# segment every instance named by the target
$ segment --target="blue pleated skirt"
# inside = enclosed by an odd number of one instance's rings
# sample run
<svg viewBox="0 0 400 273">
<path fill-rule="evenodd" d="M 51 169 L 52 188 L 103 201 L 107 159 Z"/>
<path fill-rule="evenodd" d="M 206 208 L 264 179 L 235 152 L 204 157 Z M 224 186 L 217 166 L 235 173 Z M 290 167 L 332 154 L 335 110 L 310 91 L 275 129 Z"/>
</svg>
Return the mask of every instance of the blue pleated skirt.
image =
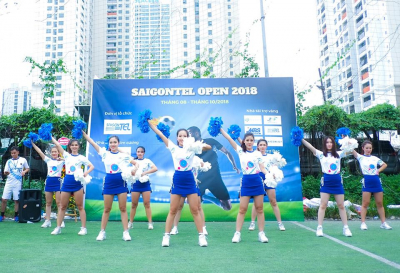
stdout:
<svg viewBox="0 0 400 273">
<path fill-rule="evenodd" d="M 383 192 L 383 187 L 382 189 L 381 181 L 378 175 L 364 175 L 364 177 L 362 181 L 363 186 L 362 189 L 363 192 L 370 192 L 372 193 Z"/>
<path fill-rule="evenodd" d="M 132 184 L 131 191 L 132 192 L 145 192 L 150 191 L 151 193 L 151 188 L 150 181 L 143 183 L 141 183 L 138 179 L 136 182 Z"/>
<path fill-rule="evenodd" d="M 269 187 L 264 183 L 263 183 L 264 185 L 264 190 L 266 191 L 272 189 L 276 189 L 273 187 Z M 262 172 L 259 173 L 259 174 L 263 182 L 264 181 L 265 179 L 265 174 Z"/>
<path fill-rule="evenodd" d="M 78 191 L 83 188 L 83 187 L 80 181 L 76 181 L 74 177 L 74 175 L 65 175 L 62 185 L 61 190 L 63 192 L 74 192 Z"/>
<path fill-rule="evenodd" d="M 248 174 L 244 175 L 243 174 L 240 192 L 240 196 L 253 196 L 264 195 L 265 191 L 263 186 L 263 182 L 259 174 L 251 174 L 247 175 Z"/>
<path fill-rule="evenodd" d="M 198 192 L 196 185 L 196 184 L 193 173 L 190 169 L 190 171 L 175 171 L 173 178 L 172 188 L 171 189 L 171 194 L 186 195 L 193 194 L 197 194 Z"/>
<path fill-rule="evenodd" d="M 342 178 L 340 174 L 326 174 L 324 173 L 322 178 L 321 179 L 321 183 L 320 192 L 332 194 L 344 194 L 344 190 L 342 182 Z"/>
<path fill-rule="evenodd" d="M 45 183 L 45 192 L 59 192 L 61 188 L 61 178 L 59 177 L 47 177 Z"/>
<path fill-rule="evenodd" d="M 110 195 L 114 195 L 122 193 L 128 193 L 129 191 L 126 183 L 122 178 L 121 173 L 119 173 L 111 174 L 107 173 L 104 180 L 103 189 L 103 194 Z"/>
</svg>

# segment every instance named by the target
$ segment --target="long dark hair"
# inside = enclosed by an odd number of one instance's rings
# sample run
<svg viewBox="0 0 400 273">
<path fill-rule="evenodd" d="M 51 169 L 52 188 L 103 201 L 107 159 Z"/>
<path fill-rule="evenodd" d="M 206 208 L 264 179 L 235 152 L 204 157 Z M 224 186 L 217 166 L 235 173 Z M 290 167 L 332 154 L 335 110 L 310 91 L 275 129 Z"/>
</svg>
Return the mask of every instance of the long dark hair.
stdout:
<svg viewBox="0 0 400 273">
<path fill-rule="evenodd" d="M 138 146 L 136 149 L 136 157 L 133 159 L 137 160 L 138 158 L 137 154 L 137 150 L 140 148 L 142 148 L 144 153 L 145 153 L 145 148 L 142 146 Z"/>
<path fill-rule="evenodd" d="M 257 142 L 257 149 L 259 152 L 258 146 L 261 142 L 265 142 L 267 147 L 268 147 L 268 143 L 267 140 L 263 139 L 259 139 Z"/>
<path fill-rule="evenodd" d="M 245 143 L 245 139 L 250 136 L 253 137 L 254 140 L 254 135 L 253 133 L 249 133 L 249 132 L 245 134 L 243 140 L 241 144 L 241 147 L 243 151 L 244 152 L 248 151 L 247 150 Z"/>
<path fill-rule="evenodd" d="M 331 136 L 328 136 L 323 138 L 323 154 L 326 158 L 327 157 L 328 149 L 327 151 L 326 144 L 328 139 L 330 139 L 332 142 L 332 148 L 330 152 L 333 157 L 338 158 L 339 158 L 339 156 L 337 152 L 336 147 L 335 139 Z"/>
<path fill-rule="evenodd" d="M 371 145 L 373 149 L 373 145 L 371 141 L 367 140 L 366 140 L 362 143 L 361 147 L 362 147 L 362 154 L 364 154 L 364 150 L 363 149 L 365 146 L 365 145 L 370 144 L 371 144 Z"/>
<path fill-rule="evenodd" d="M 72 144 L 72 143 L 77 142 L 80 149 L 81 145 L 80 142 L 76 139 L 71 139 L 68 144 L 67 147 L 67 151 L 68 153 L 72 153 L 72 151 L 70 147 Z"/>
<path fill-rule="evenodd" d="M 186 132 L 187 136 L 188 137 L 189 137 L 189 133 L 187 129 L 181 128 L 182 129 L 178 129 L 176 135 L 178 138 L 179 132 L 184 131 Z M 179 145 L 178 139 L 177 141 L 177 145 Z"/>
</svg>

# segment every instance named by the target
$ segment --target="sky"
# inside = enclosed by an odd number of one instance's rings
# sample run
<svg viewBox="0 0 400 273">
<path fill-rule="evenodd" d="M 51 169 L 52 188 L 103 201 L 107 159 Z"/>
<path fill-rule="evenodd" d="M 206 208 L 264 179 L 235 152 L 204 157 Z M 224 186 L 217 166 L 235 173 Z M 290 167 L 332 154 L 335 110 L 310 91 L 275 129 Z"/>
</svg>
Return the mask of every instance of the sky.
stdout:
<svg viewBox="0 0 400 273">
<path fill-rule="evenodd" d="M 318 71 L 319 61 L 318 57 L 319 49 L 315 0 L 263 0 L 265 19 L 268 64 L 270 77 L 293 77 L 295 84 L 299 90 L 308 89 L 308 85 L 313 85 L 319 78 Z M 18 82 L 20 86 L 30 86 L 31 80 L 29 76 L 30 66 L 23 62 L 25 57 L 32 54 L 34 46 L 34 27 L 35 17 L 32 11 L 36 2 L 46 0 L 0 0 L 0 36 L 2 41 L 0 45 L 0 90 L 8 88 L 14 83 Z M 255 56 L 263 72 L 264 70 L 264 60 L 262 42 L 261 22 L 253 25 L 253 21 L 261 17 L 260 6 L 260 0 L 239 0 L 241 38 L 245 40 L 246 33 L 250 32 L 250 44 L 249 48 L 250 54 Z M 322 96 L 320 91 L 315 88 L 306 98 L 306 105 L 312 106 L 322 104 Z"/>
</svg>

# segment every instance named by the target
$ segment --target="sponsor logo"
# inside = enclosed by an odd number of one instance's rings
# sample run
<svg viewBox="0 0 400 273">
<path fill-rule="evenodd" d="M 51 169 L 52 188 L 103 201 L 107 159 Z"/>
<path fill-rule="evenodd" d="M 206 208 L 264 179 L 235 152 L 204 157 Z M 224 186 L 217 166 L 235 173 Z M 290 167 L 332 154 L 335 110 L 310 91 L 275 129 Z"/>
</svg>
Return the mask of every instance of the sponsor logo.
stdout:
<svg viewBox="0 0 400 273">
<path fill-rule="evenodd" d="M 282 135 L 282 126 L 264 126 L 264 134 L 267 135 Z"/>
<path fill-rule="evenodd" d="M 75 166 L 71 166 L 70 169 L 71 172 L 75 172 L 76 168 Z"/>
<path fill-rule="evenodd" d="M 262 126 L 245 126 L 245 133 L 251 133 L 255 135 L 263 135 L 262 130 Z"/>
<path fill-rule="evenodd" d="M 57 167 L 55 166 L 53 166 L 52 169 L 52 171 L 57 171 Z"/>
<path fill-rule="evenodd" d="M 374 164 L 370 164 L 369 168 L 370 166 L 370 169 L 375 169 L 375 168 Z"/>
<path fill-rule="evenodd" d="M 244 118 L 244 124 L 262 124 L 262 116 L 260 115 L 245 115 Z"/>
<path fill-rule="evenodd" d="M 283 124 L 281 122 L 281 116 L 275 116 L 277 115 L 272 116 L 268 115 L 265 115 L 264 118 L 264 124 L 269 125 L 279 125 Z"/>
<path fill-rule="evenodd" d="M 283 138 L 281 137 L 265 137 L 266 141 L 267 140 L 269 148 L 270 147 L 283 147 Z"/>
<path fill-rule="evenodd" d="M 128 119 L 124 120 L 104 120 L 104 134 L 132 134 L 132 121 L 131 119 Z"/>
<path fill-rule="evenodd" d="M 117 171 L 119 169 L 118 165 L 114 164 L 111 165 L 111 170 L 113 171 Z"/>
<path fill-rule="evenodd" d="M 181 159 L 179 163 L 182 168 L 186 168 L 188 164 L 188 162 L 186 160 L 182 159 L 182 161 Z"/>
<path fill-rule="evenodd" d="M 337 170 L 337 165 L 334 163 L 333 163 L 330 165 L 330 169 L 334 171 Z"/>
<path fill-rule="evenodd" d="M 250 161 L 247 163 L 247 167 L 250 168 L 254 168 L 254 163 Z"/>
</svg>

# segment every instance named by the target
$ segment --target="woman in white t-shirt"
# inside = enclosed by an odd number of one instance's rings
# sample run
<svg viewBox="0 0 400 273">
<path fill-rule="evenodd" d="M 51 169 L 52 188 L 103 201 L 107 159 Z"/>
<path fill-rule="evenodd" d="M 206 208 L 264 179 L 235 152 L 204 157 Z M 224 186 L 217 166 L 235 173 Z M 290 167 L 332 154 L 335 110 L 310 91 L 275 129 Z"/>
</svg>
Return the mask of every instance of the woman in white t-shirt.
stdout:
<svg viewBox="0 0 400 273">
<path fill-rule="evenodd" d="M 149 120 L 149 127 L 159 136 L 171 153 L 175 170 L 172 184 L 170 202 L 170 209 L 167 217 L 164 236 L 162 242 L 162 247 L 168 247 L 170 239 L 170 232 L 172 228 L 174 219 L 180 204 L 181 197 L 186 195 L 195 224 L 199 234 L 199 245 L 203 247 L 207 247 L 207 241 L 204 233 L 203 232 L 203 225 L 198 208 L 198 192 L 194 176 L 192 170 L 195 153 L 184 148 L 183 147 L 183 142 L 185 138 L 189 137 L 189 132 L 185 129 L 181 129 L 177 130 L 177 145 L 170 140 Z M 204 144 L 203 151 L 211 149 L 211 146 Z"/>
<path fill-rule="evenodd" d="M 322 226 L 328 202 L 331 194 L 334 195 L 342 222 L 344 226 L 343 229 L 343 235 L 350 238 L 352 234 L 347 224 L 347 216 L 344 205 L 344 194 L 343 181 L 340 172 L 340 164 L 341 158 L 345 157 L 345 152 L 336 150 L 336 146 L 334 138 L 331 135 L 323 138 L 323 151 L 318 150 L 311 145 L 310 143 L 303 139 L 302 140 L 303 145 L 309 149 L 319 160 L 322 168 L 323 176 L 321 179 L 320 192 L 320 198 L 321 200 L 318 212 L 318 225 L 316 235 L 318 237 L 324 237 Z"/>
<path fill-rule="evenodd" d="M 119 145 L 120 141 L 117 135 L 111 136 L 108 140 L 108 149 L 101 147 L 90 138 L 83 130 L 83 136 L 93 147 L 101 157 L 105 167 L 106 175 L 104 179 L 103 188 L 104 209 L 102 214 L 101 229 L 96 239 L 98 241 L 102 241 L 106 239 L 106 232 L 105 230 L 108 222 L 114 199 L 117 194 L 119 207 L 121 214 L 121 220 L 123 228 L 123 234 L 122 239 L 125 241 L 131 241 L 128 226 L 128 216 L 126 208 L 127 198 L 127 194 L 129 191 L 127 184 L 122 178 L 122 169 L 127 168 L 130 163 L 136 166 L 137 164 L 130 155 L 119 151 Z"/>
<path fill-rule="evenodd" d="M 150 204 L 151 186 L 150 182 L 147 178 L 146 181 L 140 181 L 141 178 L 133 183 L 131 189 L 130 188 L 132 204 L 130 216 L 130 220 L 128 224 L 128 228 L 133 228 L 133 223 L 140 196 L 141 194 L 143 199 L 143 203 L 148 221 L 148 229 L 152 231 L 153 227 L 152 216 Z M 137 157 L 135 159 L 138 164 L 138 168 L 136 174 L 140 173 L 142 178 L 148 175 L 157 171 L 157 167 L 150 159 L 144 158 L 145 150 L 144 146 L 137 146 L 136 153 Z"/>
<path fill-rule="evenodd" d="M 53 193 L 55 196 L 55 200 L 57 205 L 58 211 L 60 210 L 61 194 L 60 190 L 61 188 L 61 176 L 63 167 L 65 163 L 64 160 L 60 159 L 59 154 L 57 147 L 53 146 L 50 151 L 51 155 L 51 158 L 45 155 L 41 150 L 35 143 L 31 142 L 33 147 L 47 165 L 47 177 L 45 183 L 46 214 L 45 221 L 41 227 L 44 228 L 51 227 L 50 215 L 51 213 L 51 208 L 53 201 Z M 65 227 L 64 221 L 60 227 Z"/>
<path fill-rule="evenodd" d="M 57 140 L 52 137 L 52 141 L 56 146 L 58 150 L 65 160 L 65 176 L 62 183 L 61 190 L 61 205 L 57 219 L 57 227 L 53 230 L 52 235 L 57 235 L 61 233 L 61 227 L 69 202 L 70 197 L 73 193 L 76 205 L 79 211 L 80 220 L 82 225 L 77 235 L 87 235 L 86 220 L 86 213 L 84 207 L 84 187 L 80 181 L 75 180 L 74 173 L 84 165 L 84 177 L 86 177 L 90 172 L 94 170 L 94 167 L 90 161 L 84 156 L 79 154 L 80 144 L 77 139 L 71 139 L 68 144 L 67 147 L 68 152 L 64 150 Z"/>
<path fill-rule="evenodd" d="M 373 193 L 378 213 L 381 220 L 380 228 L 388 230 L 393 229 L 385 222 L 385 213 L 383 205 L 383 190 L 379 176 L 379 175 L 387 166 L 387 164 L 377 157 L 371 155 L 373 147 L 371 142 L 367 140 L 362 143 L 362 147 L 363 155 L 358 154 L 357 152 L 353 150 L 354 157 L 358 160 L 364 177 L 362 181 L 363 186 L 362 189 L 361 225 L 361 230 L 367 230 L 368 228 L 365 222 L 368 207 L 369 207 L 371 196 Z"/>
<path fill-rule="evenodd" d="M 240 193 L 240 205 L 236 223 L 236 231 L 232 239 L 232 243 L 239 243 L 241 240 L 241 231 L 244 221 L 245 215 L 247 211 L 250 199 L 253 198 L 255 207 L 257 214 L 259 232 L 258 235 L 258 240 L 263 243 L 267 243 L 268 241 L 264 231 L 265 219 L 263 207 L 264 194 L 265 194 L 263 182 L 259 174 L 261 172 L 267 175 L 267 172 L 262 161 L 262 154 L 258 151 L 253 149 L 254 143 L 254 136 L 251 132 L 245 134 L 241 145 L 237 145 L 235 141 L 221 128 L 220 131 L 222 135 L 226 138 L 238 154 L 240 160 L 241 168 L 243 175 L 241 182 Z"/>
</svg>

